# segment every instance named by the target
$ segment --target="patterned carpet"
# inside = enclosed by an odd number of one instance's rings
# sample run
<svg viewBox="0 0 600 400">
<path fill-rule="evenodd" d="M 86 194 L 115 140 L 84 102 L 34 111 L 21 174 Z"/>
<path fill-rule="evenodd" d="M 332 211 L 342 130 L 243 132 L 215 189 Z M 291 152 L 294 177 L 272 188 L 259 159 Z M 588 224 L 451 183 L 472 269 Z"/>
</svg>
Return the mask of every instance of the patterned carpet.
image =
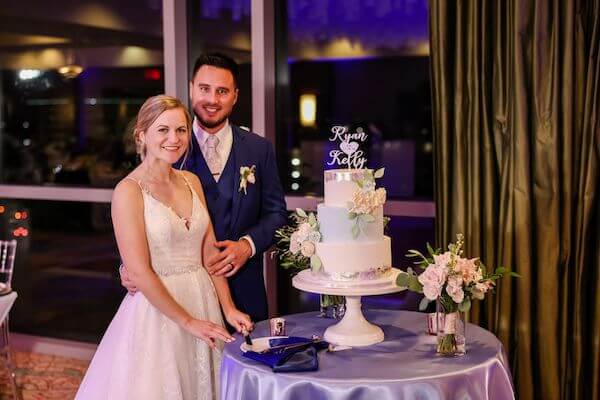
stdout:
<svg viewBox="0 0 600 400">
<path fill-rule="evenodd" d="M 89 362 L 76 359 L 36 353 L 18 352 L 13 352 L 13 359 L 16 364 L 17 384 L 21 390 L 23 400 L 68 400 L 73 399 L 89 363 Z M 0 399 L 12 399 L 12 393 L 3 359 L 0 365 Z"/>
</svg>

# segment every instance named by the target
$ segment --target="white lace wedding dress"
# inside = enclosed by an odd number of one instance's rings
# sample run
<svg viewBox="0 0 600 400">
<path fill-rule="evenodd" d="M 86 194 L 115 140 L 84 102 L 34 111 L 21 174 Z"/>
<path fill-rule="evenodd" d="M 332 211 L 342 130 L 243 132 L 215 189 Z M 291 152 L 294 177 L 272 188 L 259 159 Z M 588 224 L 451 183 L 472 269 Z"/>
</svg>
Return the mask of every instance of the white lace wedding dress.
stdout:
<svg viewBox="0 0 600 400">
<path fill-rule="evenodd" d="M 134 295 L 126 295 L 117 313 L 108 328 L 98 348 L 76 396 L 76 400 L 179 400 L 214 399 L 218 397 L 218 386 L 221 349 L 212 351 L 205 342 L 192 336 L 151 305 L 141 292 Z M 196 318 L 223 324 L 220 307 L 212 281 L 202 265 L 201 243 L 209 221 L 209 215 L 196 194 L 186 181 L 192 193 L 192 216 L 187 220 L 178 216 L 173 210 L 157 200 L 146 190 L 142 188 L 144 203 L 144 220 L 152 267 L 174 299 Z"/>
</svg>

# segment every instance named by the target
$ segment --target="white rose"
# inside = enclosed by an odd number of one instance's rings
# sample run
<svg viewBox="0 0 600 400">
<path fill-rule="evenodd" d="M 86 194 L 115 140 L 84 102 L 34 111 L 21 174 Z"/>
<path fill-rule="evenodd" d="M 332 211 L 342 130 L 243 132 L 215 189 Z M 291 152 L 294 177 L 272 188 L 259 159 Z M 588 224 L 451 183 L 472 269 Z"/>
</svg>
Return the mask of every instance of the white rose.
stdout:
<svg viewBox="0 0 600 400">
<path fill-rule="evenodd" d="M 320 242 L 321 238 L 321 236 L 320 232 L 316 231 L 312 231 L 308 236 L 308 240 L 314 243 Z"/>
<path fill-rule="evenodd" d="M 306 223 L 302 223 L 296 232 L 298 233 L 298 241 L 303 242 L 308 239 L 308 236 L 312 230 L 310 224 Z"/>
<path fill-rule="evenodd" d="M 299 231 L 306 234 L 311 233 L 309 232 L 313 229 L 312 228 L 308 222 L 303 222 L 299 227 Z"/>
<path fill-rule="evenodd" d="M 255 177 L 254 173 L 250 173 L 247 177 L 247 181 L 252 184 L 256 183 L 255 182 Z"/>
<path fill-rule="evenodd" d="M 301 252 L 303 256 L 307 257 L 311 257 L 315 252 L 315 244 L 309 241 L 306 241 L 302 243 L 301 248 Z"/>
</svg>

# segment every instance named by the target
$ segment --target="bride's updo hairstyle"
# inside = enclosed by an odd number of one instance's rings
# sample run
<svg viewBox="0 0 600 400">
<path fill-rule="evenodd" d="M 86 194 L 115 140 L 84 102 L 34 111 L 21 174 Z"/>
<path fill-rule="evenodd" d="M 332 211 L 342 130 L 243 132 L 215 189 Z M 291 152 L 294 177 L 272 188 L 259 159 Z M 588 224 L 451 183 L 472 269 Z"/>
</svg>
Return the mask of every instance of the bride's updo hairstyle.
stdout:
<svg viewBox="0 0 600 400">
<path fill-rule="evenodd" d="M 186 123 L 188 131 L 188 146 L 184 155 L 182 165 L 184 165 L 189 153 L 191 142 L 191 138 L 192 124 L 190 115 L 184 104 L 178 99 L 167 95 L 161 94 L 149 98 L 144 102 L 139 111 L 136 120 L 135 127 L 133 131 L 133 136 L 136 147 L 136 152 L 142 161 L 146 155 L 146 147 L 141 138 L 140 134 L 146 131 L 163 112 L 170 110 L 179 108 L 183 111 L 186 119 Z"/>
</svg>

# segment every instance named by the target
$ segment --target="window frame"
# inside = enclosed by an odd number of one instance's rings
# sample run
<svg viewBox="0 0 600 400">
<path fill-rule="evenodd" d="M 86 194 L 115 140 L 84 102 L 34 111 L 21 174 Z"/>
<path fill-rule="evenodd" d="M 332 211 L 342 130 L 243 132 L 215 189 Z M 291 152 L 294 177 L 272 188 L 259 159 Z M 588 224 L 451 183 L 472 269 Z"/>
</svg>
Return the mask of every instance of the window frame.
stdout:
<svg viewBox="0 0 600 400">
<path fill-rule="evenodd" d="M 251 6 L 252 90 L 252 130 L 266 137 L 274 143 L 276 139 L 275 102 L 276 83 L 275 78 L 275 0 L 252 0 Z M 187 79 L 180 79 L 188 76 L 188 39 L 187 26 L 178 22 L 187 20 L 187 2 L 176 0 L 163 0 L 163 47 L 165 92 L 184 100 L 189 98 Z M 112 189 L 85 187 L 70 187 L 0 184 L 0 199 L 48 200 L 105 203 L 111 203 Z M 435 201 L 409 201 L 389 200 L 385 206 L 384 214 L 395 217 L 402 216 L 435 218 Z M 316 206 L 323 198 L 308 196 L 286 196 L 287 209 L 291 211 L 300 208 L 307 210 L 316 210 Z"/>
</svg>

